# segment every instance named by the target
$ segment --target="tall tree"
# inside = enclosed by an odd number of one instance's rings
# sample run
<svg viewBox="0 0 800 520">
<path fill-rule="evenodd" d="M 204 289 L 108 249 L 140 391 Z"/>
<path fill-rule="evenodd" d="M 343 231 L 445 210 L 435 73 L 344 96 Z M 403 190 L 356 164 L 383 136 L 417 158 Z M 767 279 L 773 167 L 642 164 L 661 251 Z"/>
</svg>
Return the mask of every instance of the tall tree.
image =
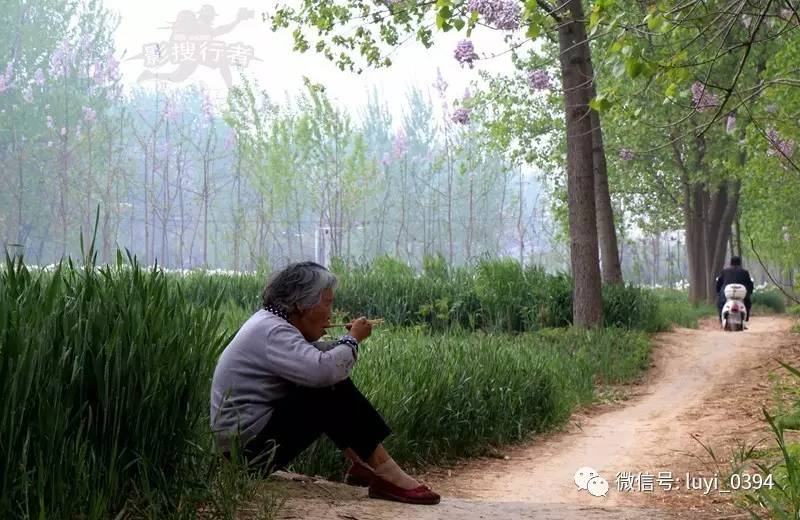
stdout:
<svg viewBox="0 0 800 520">
<path fill-rule="evenodd" d="M 583 8 L 580 0 L 569 0 L 557 6 L 551 6 L 544 0 L 527 4 L 523 13 L 516 2 L 507 0 L 488 2 L 463 2 L 447 0 L 431 3 L 392 2 L 387 5 L 374 7 L 363 2 L 327 0 L 323 2 L 304 0 L 300 7 L 279 6 L 272 19 L 272 29 L 293 28 L 296 50 L 305 51 L 310 47 L 304 28 L 313 28 L 320 37 L 313 47 L 344 68 L 357 69 L 354 60 L 348 51 L 358 48 L 370 65 L 388 65 L 391 61 L 380 51 L 379 42 L 394 46 L 401 40 L 401 33 L 414 34 L 423 45 L 430 46 L 432 33 L 427 24 L 428 15 L 434 16 L 437 27 L 445 31 L 453 29 L 472 31 L 481 16 L 484 25 L 503 30 L 518 31 L 524 25 L 528 36 L 536 36 L 542 29 L 555 31 L 558 35 L 562 80 L 564 88 L 564 118 L 566 122 L 568 194 L 572 266 L 575 281 L 574 302 L 574 323 L 589 326 L 600 324 L 602 317 L 601 283 L 598 252 L 591 128 L 589 113 L 589 89 L 591 82 L 586 62 L 589 52 Z M 457 60 L 471 64 L 478 57 L 469 41 L 463 41 L 456 51 Z M 349 26 L 359 20 L 369 20 L 371 24 L 360 23 L 354 32 L 349 31 Z"/>
</svg>

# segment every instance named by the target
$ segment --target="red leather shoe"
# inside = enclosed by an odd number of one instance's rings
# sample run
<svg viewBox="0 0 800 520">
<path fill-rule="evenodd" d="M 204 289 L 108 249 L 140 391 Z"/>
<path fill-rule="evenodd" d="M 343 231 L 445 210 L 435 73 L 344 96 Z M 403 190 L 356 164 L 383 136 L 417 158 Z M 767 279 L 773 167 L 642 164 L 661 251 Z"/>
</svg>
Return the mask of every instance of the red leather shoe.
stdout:
<svg viewBox="0 0 800 520">
<path fill-rule="evenodd" d="M 370 485 L 370 483 L 374 475 L 372 469 L 364 465 L 354 461 L 350 467 L 346 472 L 344 478 L 344 482 L 349 485 L 365 487 Z"/>
<path fill-rule="evenodd" d="M 434 505 L 440 503 L 440 495 L 434 492 L 425 485 L 421 485 L 413 489 L 403 489 L 377 476 L 374 476 L 370 485 L 368 493 L 369 497 L 374 498 L 396 501 L 411 504 Z"/>
</svg>

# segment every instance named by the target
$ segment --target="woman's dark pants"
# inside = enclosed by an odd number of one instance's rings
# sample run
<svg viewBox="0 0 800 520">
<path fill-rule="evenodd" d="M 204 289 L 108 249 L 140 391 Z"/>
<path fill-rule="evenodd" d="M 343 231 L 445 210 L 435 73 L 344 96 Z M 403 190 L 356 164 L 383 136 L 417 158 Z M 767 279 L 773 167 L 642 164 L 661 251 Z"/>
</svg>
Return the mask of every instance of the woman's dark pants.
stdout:
<svg viewBox="0 0 800 520">
<path fill-rule="evenodd" d="M 363 460 L 369 459 L 377 446 L 392 432 L 381 416 L 348 378 L 332 386 L 320 388 L 296 386 L 288 396 L 277 403 L 268 422 L 259 434 L 248 443 L 243 450 L 244 457 L 253 468 L 268 473 L 285 467 L 322 434 L 326 434 L 341 451 L 350 448 Z M 275 451 L 269 459 L 273 447 Z"/>
</svg>

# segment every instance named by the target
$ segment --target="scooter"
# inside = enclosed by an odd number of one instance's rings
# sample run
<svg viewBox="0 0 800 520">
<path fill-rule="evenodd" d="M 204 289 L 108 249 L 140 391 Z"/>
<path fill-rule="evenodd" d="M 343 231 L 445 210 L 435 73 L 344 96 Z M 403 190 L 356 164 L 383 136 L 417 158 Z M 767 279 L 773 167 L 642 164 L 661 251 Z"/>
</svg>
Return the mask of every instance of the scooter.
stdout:
<svg viewBox="0 0 800 520">
<path fill-rule="evenodd" d="M 728 331 L 744 331 L 744 324 L 747 319 L 747 310 L 744 301 L 747 293 L 745 285 L 739 284 L 727 284 L 724 289 L 726 300 L 721 312 L 721 322 L 723 330 Z"/>
</svg>

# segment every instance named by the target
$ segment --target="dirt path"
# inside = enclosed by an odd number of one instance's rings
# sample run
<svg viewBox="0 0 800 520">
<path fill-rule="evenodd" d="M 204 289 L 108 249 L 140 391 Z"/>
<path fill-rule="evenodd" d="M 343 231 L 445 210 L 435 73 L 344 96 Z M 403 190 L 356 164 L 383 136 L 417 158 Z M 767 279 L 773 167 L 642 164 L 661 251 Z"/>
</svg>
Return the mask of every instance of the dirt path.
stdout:
<svg viewBox="0 0 800 520">
<path fill-rule="evenodd" d="M 700 443 L 710 447 L 726 461 L 727 450 L 742 442 L 757 443 L 767 435 L 758 410 L 769 398 L 770 385 L 765 375 L 776 366 L 773 358 L 800 359 L 799 341 L 787 333 L 792 321 L 778 317 L 753 318 L 752 329 L 741 334 L 719 332 L 711 322 L 699 330 L 681 329 L 658 337 L 651 369 L 639 383 L 622 388 L 628 399 L 614 404 L 598 405 L 575 414 L 564 429 L 503 452 L 504 457 L 469 460 L 448 469 L 442 467 L 423 476 L 444 497 L 440 505 L 433 507 L 404 505 L 368 499 L 364 490 L 326 482 L 288 484 L 290 498 L 280 518 L 324 519 L 337 518 L 362 520 L 404 518 L 411 519 L 567 519 L 589 517 L 596 519 L 738 518 L 737 511 L 730 506 L 730 496 L 715 491 L 685 490 L 685 476 L 712 478 L 716 468 Z M 579 491 L 572 480 L 577 468 L 590 466 L 608 481 L 610 489 L 606 497 L 593 497 L 585 490 Z M 617 490 L 617 474 L 654 474 L 653 491 L 640 491 L 626 492 Z M 668 471 L 678 489 L 666 491 L 667 481 L 657 479 Z"/>
</svg>

